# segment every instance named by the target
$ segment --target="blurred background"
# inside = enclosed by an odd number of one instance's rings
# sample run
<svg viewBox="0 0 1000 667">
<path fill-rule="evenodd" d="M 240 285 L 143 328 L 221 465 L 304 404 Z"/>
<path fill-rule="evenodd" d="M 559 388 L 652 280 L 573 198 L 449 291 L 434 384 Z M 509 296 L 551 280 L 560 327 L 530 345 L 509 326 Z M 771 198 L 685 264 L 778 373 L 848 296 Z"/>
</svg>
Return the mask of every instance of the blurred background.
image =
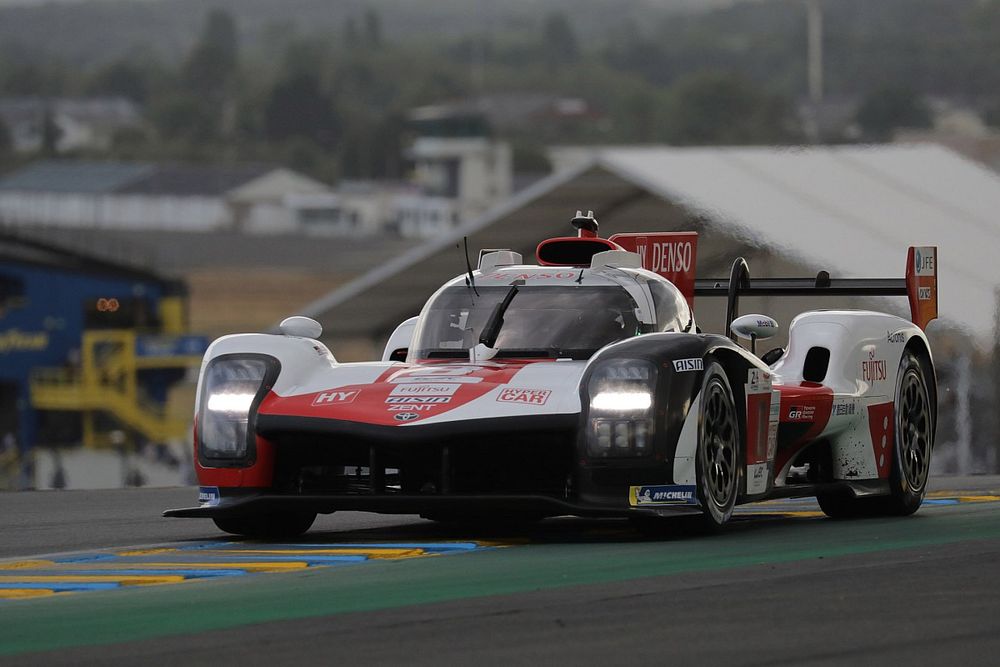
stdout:
<svg viewBox="0 0 1000 667">
<path fill-rule="evenodd" d="M 190 484 L 190 425 L 198 363 L 210 339 L 227 333 L 268 330 L 289 314 L 307 314 L 324 323 L 324 339 L 340 361 L 375 359 L 394 325 L 415 313 L 441 282 L 466 270 L 462 246 L 514 248 L 529 258 L 541 238 L 564 234 L 575 209 L 594 209 L 605 234 L 624 231 L 698 230 L 698 276 L 725 275 L 734 256 L 747 256 L 753 276 L 903 276 L 907 245 L 939 245 L 942 319 L 929 327 L 942 388 L 935 473 L 997 472 L 998 295 L 1000 264 L 1000 0 L 336 0 L 90 0 L 64 1 L 0 0 L 0 490 Z M 801 309 L 854 304 L 763 299 L 744 303 L 787 324 Z M 698 320 L 708 332 L 722 329 L 722 305 L 698 300 Z M 905 313 L 905 302 L 861 304 Z"/>
</svg>

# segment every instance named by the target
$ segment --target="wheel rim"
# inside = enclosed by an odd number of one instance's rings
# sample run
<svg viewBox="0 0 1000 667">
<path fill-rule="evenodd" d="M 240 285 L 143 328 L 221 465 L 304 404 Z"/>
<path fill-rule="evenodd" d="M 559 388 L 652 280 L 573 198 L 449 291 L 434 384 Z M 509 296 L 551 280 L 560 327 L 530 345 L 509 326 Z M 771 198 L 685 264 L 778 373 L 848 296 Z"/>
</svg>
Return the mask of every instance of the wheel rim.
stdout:
<svg viewBox="0 0 1000 667">
<path fill-rule="evenodd" d="M 737 477 L 737 428 L 735 415 L 724 388 L 718 380 L 713 380 L 708 389 L 707 393 L 702 431 L 702 462 L 707 498 L 720 508 L 728 507 L 735 490 Z"/>
<path fill-rule="evenodd" d="M 927 392 L 920 374 L 911 367 L 905 373 L 900 386 L 900 398 L 897 419 L 897 433 L 899 461 L 904 482 L 911 491 L 918 493 L 922 491 L 926 482 L 929 470 L 931 451 L 932 420 Z"/>
</svg>

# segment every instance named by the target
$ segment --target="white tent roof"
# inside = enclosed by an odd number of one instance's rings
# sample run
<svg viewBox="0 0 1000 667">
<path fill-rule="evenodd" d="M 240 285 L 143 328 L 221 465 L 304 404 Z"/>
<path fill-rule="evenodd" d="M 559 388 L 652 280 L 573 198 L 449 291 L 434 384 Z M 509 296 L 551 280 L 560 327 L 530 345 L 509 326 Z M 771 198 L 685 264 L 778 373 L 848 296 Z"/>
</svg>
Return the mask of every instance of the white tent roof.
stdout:
<svg viewBox="0 0 1000 667">
<path fill-rule="evenodd" d="M 729 228 L 731 233 L 812 264 L 820 264 L 845 277 L 900 277 L 905 267 L 905 248 L 910 245 L 937 245 L 939 249 L 939 298 L 941 315 L 982 338 L 992 334 L 996 287 L 1000 286 L 1000 218 L 1000 176 L 986 168 L 936 145 L 784 148 L 613 148 L 596 151 L 591 159 L 663 197 Z"/>
<path fill-rule="evenodd" d="M 467 235 L 473 252 L 480 246 L 519 248 L 553 229 L 563 230 L 568 209 L 593 201 L 607 201 L 612 210 L 622 202 L 643 195 L 664 200 L 698 218 L 705 227 L 812 266 L 820 266 L 840 277 L 902 277 L 905 267 L 905 250 L 908 245 L 938 245 L 940 314 L 983 340 L 992 335 L 996 288 L 1000 286 L 1000 262 L 994 260 L 1000 244 L 1000 175 L 943 147 L 923 144 L 787 148 L 717 148 L 613 147 L 566 150 L 557 162 L 570 156 L 573 167 L 557 173 L 476 220 L 469 221 L 447 235 L 427 242 L 312 304 L 307 311 L 332 328 L 331 333 L 359 332 L 358 319 L 385 327 L 401 315 L 417 311 L 428 287 L 458 273 L 455 246 Z M 656 220 L 629 219 L 629 228 L 600 231 L 649 231 L 658 227 Z M 562 214 L 548 223 L 557 208 Z"/>
</svg>

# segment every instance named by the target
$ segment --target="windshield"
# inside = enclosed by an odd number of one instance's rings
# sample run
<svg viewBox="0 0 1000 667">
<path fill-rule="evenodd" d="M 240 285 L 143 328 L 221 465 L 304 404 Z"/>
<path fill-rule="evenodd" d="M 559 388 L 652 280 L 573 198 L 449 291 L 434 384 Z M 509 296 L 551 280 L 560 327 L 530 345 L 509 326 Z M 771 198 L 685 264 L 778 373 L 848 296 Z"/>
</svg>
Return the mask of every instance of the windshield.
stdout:
<svg viewBox="0 0 1000 667">
<path fill-rule="evenodd" d="M 500 350 L 499 356 L 541 356 L 587 358 L 603 346 L 644 332 L 634 312 L 636 306 L 627 292 L 616 286 L 575 286 L 520 286 L 505 310 L 494 348 Z M 416 358 L 467 357 L 469 348 L 477 344 L 483 329 L 495 307 L 511 290 L 510 286 L 478 287 L 479 297 L 469 287 L 455 286 L 443 290 L 427 304 L 415 334 L 413 352 Z"/>
</svg>

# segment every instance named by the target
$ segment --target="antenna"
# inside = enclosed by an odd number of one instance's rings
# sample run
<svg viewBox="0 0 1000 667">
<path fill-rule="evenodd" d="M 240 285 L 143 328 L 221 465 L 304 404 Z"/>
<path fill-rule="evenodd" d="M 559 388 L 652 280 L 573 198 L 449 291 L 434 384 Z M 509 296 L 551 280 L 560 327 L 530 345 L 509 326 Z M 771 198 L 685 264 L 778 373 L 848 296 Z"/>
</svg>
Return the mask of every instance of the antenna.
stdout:
<svg viewBox="0 0 1000 667">
<path fill-rule="evenodd" d="M 465 256 L 467 267 L 467 283 L 476 295 L 477 297 L 480 296 L 475 286 L 474 276 L 469 255 L 467 235 L 463 239 Z"/>
<path fill-rule="evenodd" d="M 592 210 L 588 210 L 585 216 L 581 210 L 577 210 L 575 217 L 571 220 L 571 224 L 578 229 L 578 236 L 581 238 L 593 238 L 597 237 L 599 225 Z"/>
</svg>

